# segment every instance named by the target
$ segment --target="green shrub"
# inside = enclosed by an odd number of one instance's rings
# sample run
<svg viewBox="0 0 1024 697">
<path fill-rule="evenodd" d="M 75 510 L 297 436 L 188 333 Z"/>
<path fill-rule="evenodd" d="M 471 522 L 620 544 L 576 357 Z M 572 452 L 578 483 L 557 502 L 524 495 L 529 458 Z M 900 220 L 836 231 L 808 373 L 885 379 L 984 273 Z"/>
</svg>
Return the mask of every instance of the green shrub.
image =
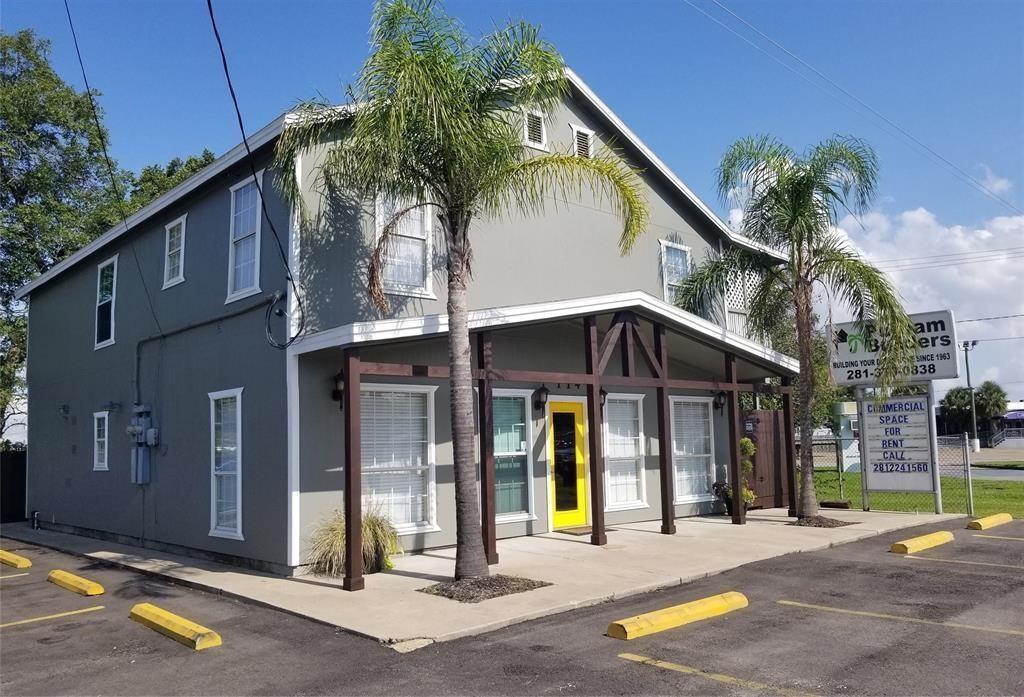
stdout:
<svg viewBox="0 0 1024 697">
<path fill-rule="evenodd" d="M 315 573 L 331 576 L 343 576 L 345 565 L 345 518 L 342 512 L 336 510 L 321 521 L 312 534 L 309 558 L 310 569 Z M 392 568 L 391 555 L 402 554 L 395 528 L 388 519 L 377 510 L 372 510 L 364 514 L 362 520 L 362 553 L 365 573 L 373 573 Z"/>
</svg>

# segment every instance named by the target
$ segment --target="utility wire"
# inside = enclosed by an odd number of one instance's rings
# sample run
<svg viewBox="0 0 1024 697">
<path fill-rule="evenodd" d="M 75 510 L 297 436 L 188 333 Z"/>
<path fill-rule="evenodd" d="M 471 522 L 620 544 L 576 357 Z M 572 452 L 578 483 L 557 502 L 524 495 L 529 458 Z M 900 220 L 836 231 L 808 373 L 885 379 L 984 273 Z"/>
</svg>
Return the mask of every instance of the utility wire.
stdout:
<svg viewBox="0 0 1024 697">
<path fill-rule="evenodd" d="M 916 257 L 906 257 L 876 260 L 874 263 L 879 264 L 883 264 L 891 262 L 899 262 L 917 260 L 934 259 L 948 257 L 958 257 L 971 255 L 997 253 L 998 252 L 1011 252 L 1024 251 L 1024 246 L 1019 247 L 998 248 L 983 250 L 979 250 L 972 252 L 962 252 Z"/>
<path fill-rule="evenodd" d="M 236 94 L 230 74 L 227 58 L 215 17 L 212 0 L 206 0 L 209 17 L 220 55 L 224 73 L 234 109 L 254 184 L 259 194 L 262 212 L 270 227 L 284 267 L 287 282 L 291 285 L 299 315 L 298 327 L 294 335 L 289 332 L 289 338 L 284 342 L 277 341 L 272 335 L 270 321 L 276 305 L 282 298 L 278 294 L 268 306 L 266 318 L 266 339 L 274 348 L 285 349 L 294 343 L 302 334 L 305 328 L 305 312 L 302 299 L 280 236 L 267 209 L 261 186 L 258 180 L 254 157 L 249 145 Z"/>
<path fill-rule="evenodd" d="M 1022 314 L 1017 314 L 998 316 L 967 319 L 960 320 L 956 320 L 957 323 L 998 320 L 1021 317 L 1024 317 L 1024 313 L 1020 313 Z"/>
<path fill-rule="evenodd" d="M 802 65 L 837 90 L 886 124 L 933 158 L 946 166 L 947 170 L 965 181 L 980 192 L 1018 213 L 1024 214 L 1024 210 L 1001 197 L 960 167 L 915 137 L 896 123 L 847 90 L 830 78 L 732 10 L 719 0 L 712 0 L 715 4 Z M 820 89 L 824 89 L 805 75 L 705 11 L 690 0 L 682 0 L 688 5 L 732 33 L 739 38 Z"/>
<path fill-rule="evenodd" d="M 978 339 L 975 341 L 982 342 L 1005 341 L 1012 340 L 1024 340 L 1024 336 L 1013 336 L 1009 337 L 1002 337 L 994 338 Z"/>
<path fill-rule="evenodd" d="M 83 80 L 89 100 L 90 106 L 107 169 L 126 233 L 129 229 L 124 202 L 111 159 L 109 155 L 104 130 L 99 119 L 98 110 L 92 90 L 88 80 L 86 71 L 70 10 L 68 0 L 63 0 Z M 135 243 L 133 239 L 129 243 L 151 315 L 159 333 L 163 332 L 153 304 L 149 289 L 135 247 Z"/>
</svg>

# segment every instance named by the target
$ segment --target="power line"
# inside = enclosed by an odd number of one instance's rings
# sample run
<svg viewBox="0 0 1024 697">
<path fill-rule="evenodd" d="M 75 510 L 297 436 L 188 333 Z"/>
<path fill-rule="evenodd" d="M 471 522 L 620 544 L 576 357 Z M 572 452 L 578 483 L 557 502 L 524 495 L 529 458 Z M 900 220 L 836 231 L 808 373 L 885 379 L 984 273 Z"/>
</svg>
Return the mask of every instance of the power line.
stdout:
<svg viewBox="0 0 1024 697">
<path fill-rule="evenodd" d="M 960 167 L 915 137 L 900 126 L 848 91 L 826 75 L 793 53 L 780 43 L 734 12 L 718 0 L 711 0 L 717 5 L 785 53 L 797 61 L 861 107 L 884 122 L 898 133 L 915 144 L 918 151 L 922 150 L 946 166 L 947 170 L 965 181 L 975 189 L 1016 212 L 1024 214 L 1023 210 L 1001 197 Z M 774 60 L 819 89 L 834 97 L 806 75 L 791 66 L 699 7 L 691 0 L 682 0 L 688 5 L 727 30 L 757 50 Z"/>
<path fill-rule="evenodd" d="M 1009 252 L 1024 251 L 1024 246 L 1019 247 L 998 248 L 983 250 L 978 250 L 971 252 L 961 252 L 915 257 L 905 257 L 877 260 L 873 261 L 877 264 L 883 264 L 891 262 L 896 262 L 954 257 L 1002 252 Z"/>
<path fill-rule="evenodd" d="M 103 128 L 100 121 L 94 95 L 88 80 L 86 71 L 70 10 L 68 0 L 63 0 L 82 76 L 107 169 L 126 233 L 128 232 L 127 215 L 124 206 L 124 202 L 108 150 Z M 159 333 L 163 332 L 153 304 L 149 289 L 135 247 L 135 242 L 131 239 L 129 246 L 133 256 L 151 315 Z"/>
<path fill-rule="evenodd" d="M 261 186 L 258 180 L 254 157 L 249 145 L 241 113 L 229 69 L 225 51 L 217 25 L 211 0 L 206 0 L 209 17 L 222 62 L 223 70 L 234 109 L 254 184 L 259 194 L 262 212 L 269 225 L 278 248 L 287 281 L 291 285 L 299 314 L 299 323 L 294 336 L 289 332 L 289 338 L 284 342 L 278 342 L 272 335 L 270 321 L 276 305 L 281 299 L 278 295 L 268 306 L 266 321 L 266 339 L 274 348 L 285 349 L 294 343 L 305 330 L 305 313 L 302 298 L 293 275 L 285 249 L 272 218 L 267 210 Z"/>
<path fill-rule="evenodd" d="M 960 323 L 997 320 L 1021 317 L 1024 317 L 1024 313 L 1019 314 L 1015 314 L 999 316 L 977 318 L 958 320 L 955 322 Z"/>
<path fill-rule="evenodd" d="M 908 271 L 939 268 L 979 263 L 991 263 L 1020 258 L 1024 258 L 1024 254 L 1019 254 L 984 258 L 978 258 L 962 260 L 953 260 L 942 262 L 916 264 L 904 266 L 890 266 L 880 265 L 879 268 L 884 271 L 893 272 Z"/>
<path fill-rule="evenodd" d="M 1024 336 L 1013 336 L 1009 337 L 1002 337 L 994 338 L 978 339 L 975 341 L 982 342 L 1005 341 L 1012 340 L 1024 340 Z"/>
</svg>

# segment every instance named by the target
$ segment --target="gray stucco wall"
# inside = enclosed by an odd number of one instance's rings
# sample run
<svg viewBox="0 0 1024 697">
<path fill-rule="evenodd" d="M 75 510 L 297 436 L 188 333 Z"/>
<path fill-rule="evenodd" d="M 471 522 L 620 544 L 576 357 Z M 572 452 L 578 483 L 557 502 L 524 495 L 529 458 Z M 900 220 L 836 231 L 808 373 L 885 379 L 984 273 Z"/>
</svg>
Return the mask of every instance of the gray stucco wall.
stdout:
<svg viewBox="0 0 1024 697">
<path fill-rule="evenodd" d="M 231 185 L 248 177 L 248 168 L 241 164 L 165 210 L 31 294 L 28 377 L 29 399 L 28 505 L 46 522 L 280 564 L 286 561 L 287 452 L 284 353 L 270 347 L 264 339 L 264 296 L 285 289 L 283 271 L 267 221 L 262 222 L 260 294 L 226 305 Z M 210 412 L 208 392 L 243 387 L 242 400 L 242 541 L 210 537 Z M 137 340 L 159 333 L 143 292 L 143 278 L 164 333 L 258 305 L 252 311 L 144 344 L 141 354 L 141 398 L 152 407 L 155 425 L 161 429 L 161 445 L 154 450 L 152 484 L 142 487 L 130 483 L 130 443 L 124 431 L 132 416 L 134 358 Z M 94 322 L 97 264 L 118 253 L 114 344 L 94 351 Z M 163 291 L 164 225 L 187 212 L 184 282 Z M 93 471 L 92 414 L 112 402 L 120 405 L 111 410 L 109 426 L 109 471 Z M 269 210 L 281 235 L 287 235 L 289 212 L 273 190 L 269 169 L 262 180 Z"/>
<path fill-rule="evenodd" d="M 330 396 L 334 376 L 341 367 L 341 350 L 332 349 L 301 355 L 299 362 L 301 406 L 300 449 L 300 558 L 304 561 L 311 531 L 326 516 L 342 507 L 344 460 L 343 415 Z M 575 371 L 583 371 L 581 351 L 566 350 L 566 346 L 582 345 L 582 331 L 572 322 L 493 332 L 496 367 Z M 402 545 L 408 551 L 455 544 L 454 478 L 447 381 L 436 380 L 363 377 L 363 383 L 430 384 L 439 386 L 434 395 L 436 503 L 438 531 L 402 537 Z M 657 437 L 657 405 L 655 389 L 609 388 L 610 392 L 642 395 L 646 507 L 605 513 L 608 525 L 660 519 L 659 443 Z M 550 529 L 547 433 L 544 411 L 531 410 L 533 514 L 536 520 L 498 524 L 498 538 L 545 532 Z M 365 348 L 360 352 L 365 361 L 404 362 L 421 365 L 444 365 L 446 360 L 446 342 L 444 338 Z M 714 455 L 717 479 L 725 479 L 730 454 L 726 414 L 713 411 Z M 715 510 L 714 502 L 677 504 L 676 516 L 697 515 Z M 582 387 L 549 385 L 551 402 L 561 397 L 586 395 Z M 494 384 L 495 389 L 508 388 L 536 390 L 541 384 Z M 682 375 L 690 373 L 684 363 L 675 362 L 672 373 Z M 693 395 L 689 390 L 672 390 L 671 395 Z"/>
<path fill-rule="evenodd" d="M 650 225 L 631 253 L 621 257 L 617 247 L 622 225 L 607 203 L 586 192 L 581 199 L 570 194 L 567 201 L 549 200 L 543 215 L 526 218 L 514 215 L 498 219 L 478 219 L 473 223 L 474 275 L 469 294 L 470 309 L 476 309 L 638 290 L 663 298 L 659 239 L 664 239 L 690 247 L 692 263 L 700 263 L 708 252 L 717 252 L 719 236 L 705 219 L 657 174 L 641 173 L 650 210 Z M 379 315 L 370 305 L 366 293 L 366 264 L 376 239 L 372 202 L 356 202 L 342 195 L 323 191 L 315 179 L 324 150 L 304 155 L 301 167 L 308 219 L 300 235 L 301 274 L 310 297 L 310 330 L 318 331 L 360 320 L 378 319 Z M 573 123 L 594 130 L 596 143 L 606 143 L 611 126 L 600 115 L 589 110 L 579 99 L 569 99 L 546 119 L 549 148 L 553 151 L 569 151 Z M 446 313 L 446 284 L 443 259 L 438 254 L 441 238 L 435 224 L 433 290 L 436 300 L 392 295 L 390 317 Z M 626 147 L 624 157 L 638 163 L 639 155 Z M 624 147 L 621 137 L 614 144 Z"/>
</svg>

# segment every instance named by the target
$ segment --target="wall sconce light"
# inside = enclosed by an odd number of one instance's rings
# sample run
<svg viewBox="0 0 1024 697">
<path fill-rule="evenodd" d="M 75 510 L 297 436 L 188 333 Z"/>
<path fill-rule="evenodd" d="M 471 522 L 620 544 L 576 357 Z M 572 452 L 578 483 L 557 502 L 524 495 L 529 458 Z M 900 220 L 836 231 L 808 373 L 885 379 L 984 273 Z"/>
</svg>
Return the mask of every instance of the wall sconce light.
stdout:
<svg viewBox="0 0 1024 697">
<path fill-rule="evenodd" d="M 118 411 L 121 407 L 121 402 L 111 401 L 106 403 L 101 406 L 101 410 L 110 411 Z"/>
<path fill-rule="evenodd" d="M 605 406 L 608 396 L 608 392 L 603 388 L 601 388 L 599 393 L 600 401 L 602 408 Z"/>
<path fill-rule="evenodd" d="M 334 386 L 331 393 L 331 399 L 340 403 L 342 400 L 344 392 L 344 371 L 339 371 L 334 377 Z"/>
<path fill-rule="evenodd" d="M 66 404 L 62 404 L 58 409 L 59 414 L 66 420 L 70 412 L 70 405 Z"/>
<path fill-rule="evenodd" d="M 550 392 L 544 383 L 535 393 L 534 410 L 540 411 L 544 409 L 547 403 Z"/>
<path fill-rule="evenodd" d="M 725 391 L 720 391 L 713 397 L 713 405 L 714 409 L 720 412 L 724 410 L 725 405 L 727 396 Z"/>
</svg>

